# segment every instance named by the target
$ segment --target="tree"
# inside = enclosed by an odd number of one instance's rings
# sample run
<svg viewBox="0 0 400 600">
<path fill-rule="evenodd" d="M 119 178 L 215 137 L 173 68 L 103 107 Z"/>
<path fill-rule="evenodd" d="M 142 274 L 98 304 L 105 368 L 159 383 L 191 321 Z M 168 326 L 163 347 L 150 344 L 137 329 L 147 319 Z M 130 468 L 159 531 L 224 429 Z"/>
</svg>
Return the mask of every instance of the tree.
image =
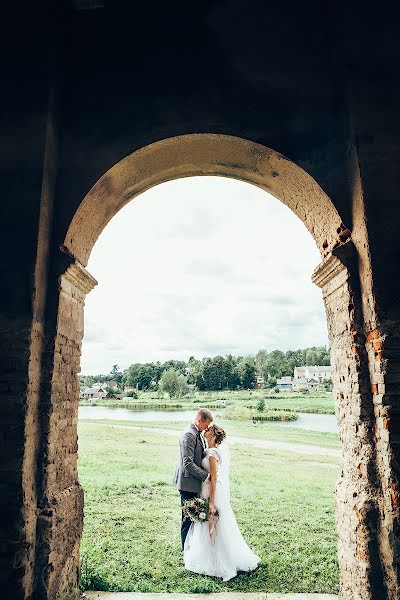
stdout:
<svg viewBox="0 0 400 600">
<path fill-rule="evenodd" d="M 186 371 L 186 363 L 183 361 L 174 360 L 170 360 L 165 362 L 162 366 L 162 371 L 169 370 L 170 368 L 174 369 L 179 375 L 179 373 L 185 375 Z"/>
<path fill-rule="evenodd" d="M 139 363 L 135 363 L 129 367 L 127 372 L 126 379 L 126 385 L 130 387 L 136 387 L 141 390 L 146 390 L 150 388 L 153 381 L 156 381 L 156 371 L 155 366 L 151 363 L 147 363 L 143 364 Z"/>
<path fill-rule="evenodd" d="M 105 389 L 110 396 L 113 397 L 119 393 L 119 390 L 117 388 L 113 388 L 109 386 L 106 386 Z"/>
<path fill-rule="evenodd" d="M 83 376 L 81 379 L 85 386 L 87 387 L 91 387 L 95 381 L 94 377 L 89 375 L 87 376 Z"/>
<path fill-rule="evenodd" d="M 257 404 L 257 411 L 259 412 L 263 412 L 265 409 L 265 399 L 261 397 Z"/>
<path fill-rule="evenodd" d="M 307 350 L 306 355 L 306 365 L 312 366 L 314 365 L 318 365 L 318 353 L 313 349 L 311 348 Z"/>
<path fill-rule="evenodd" d="M 199 371 L 197 381 L 196 379 L 196 384 L 200 390 L 219 390 L 224 389 L 224 380 L 223 357 L 218 356 L 213 358 L 207 358 L 203 359 L 201 367 Z"/>
<path fill-rule="evenodd" d="M 240 387 L 240 376 L 238 371 L 237 362 L 232 355 L 225 356 L 225 367 L 226 387 L 227 389 L 234 390 Z"/>
<path fill-rule="evenodd" d="M 285 355 L 282 351 L 278 350 L 274 350 L 268 354 L 266 363 L 268 371 L 271 377 L 277 378 L 281 377 L 285 375 L 292 375 L 292 373 L 289 369 L 288 363 Z"/>
<path fill-rule="evenodd" d="M 304 364 L 309 366 L 318 365 L 327 366 L 325 365 L 330 365 L 330 355 L 329 350 L 322 346 L 318 347 L 312 347 L 305 349 L 305 360 Z"/>
<path fill-rule="evenodd" d="M 191 356 L 188 361 L 187 366 L 186 373 L 187 371 L 187 382 L 190 384 L 195 384 L 201 370 L 201 360 L 195 359 L 194 356 Z"/>
<path fill-rule="evenodd" d="M 257 373 L 257 375 L 263 378 L 266 383 L 269 375 L 268 368 L 268 363 L 267 361 L 268 355 L 267 351 L 262 349 L 258 351 L 255 358 L 255 362 Z"/>
<path fill-rule="evenodd" d="M 162 393 L 167 393 L 171 398 L 180 397 L 187 394 L 189 390 L 186 379 L 183 374 L 178 374 L 176 370 L 171 368 L 163 372 L 159 384 L 159 388 Z"/>
<path fill-rule="evenodd" d="M 119 367 L 116 363 L 112 368 L 110 372 L 110 374 L 111 378 L 117 382 L 118 386 L 123 387 L 124 374 L 121 372 Z"/>
<path fill-rule="evenodd" d="M 188 384 L 187 379 L 184 375 L 180 374 L 178 376 L 178 396 L 179 398 L 185 396 L 189 393 L 189 388 Z"/>
<path fill-rule="evenodd" d="M 238 367 L 238 372 L 240 377 L 240 381 L 241 387 L 245 389 L 249 389 L 254 388 L 256 380 L 256 368 L 255 361 L 253 357 L 245 357 L 240 360 Z"/>
<path fill-rule="evenodd" d="M 263 377 L 268 387 L 276 385 L 276 378 L 293 374 L 294 367 L 313 364 L 322 365 L 330 365 L 330 357 L 328 348 L 321 346 L 283 352 L 279 350 L 274 350 L 268 353 L 265 349 L 260 349 L 255 357 L 248 357 L 227 355 L 199 360 L 191 356 L 187 362 L 176 360 L 170 360 L 163 363 L 134 363 L 122 373 L 118 364 L 114 364 L 109 375 L 81 376 L 79 380 L 87 386 L 91 386 L 95 382 L 103 382 L 114 379 L 119 387 L 131 386 L 141 390 L 153 389 L 160 381 L 163 373 L 171 369 L 185 378 L 187 384 L 195 384 L 199 390 L 217 390 L 245 388 L 250 390 L 255 384 L 256 374 Z"/>
<path fill-rule="evenodd" d="M 204 358 L 198 367 L 195 374 L 195 382 L 199 390 L 212 390 L 235 389 L 240 385 L 240 377 L 238 372 L 236 360 L 230 354 L 227 357 L 217 356 L 213 358 Z"/>
</svg>

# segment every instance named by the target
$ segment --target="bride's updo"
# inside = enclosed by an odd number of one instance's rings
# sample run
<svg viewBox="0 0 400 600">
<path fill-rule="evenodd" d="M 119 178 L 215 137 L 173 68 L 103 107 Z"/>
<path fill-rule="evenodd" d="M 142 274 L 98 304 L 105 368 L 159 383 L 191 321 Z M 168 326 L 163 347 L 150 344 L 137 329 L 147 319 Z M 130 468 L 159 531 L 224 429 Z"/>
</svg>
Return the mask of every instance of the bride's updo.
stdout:
<svg viewBox="0 0 400 600">
<path fill-rule="evenodd" d="M 226 436 L 226 434 L 225 430 L 221 427 L 215 424 L 213 426 L 212 425 L 215 442 L 217 446 L 222 443 Z"/>
</svg>

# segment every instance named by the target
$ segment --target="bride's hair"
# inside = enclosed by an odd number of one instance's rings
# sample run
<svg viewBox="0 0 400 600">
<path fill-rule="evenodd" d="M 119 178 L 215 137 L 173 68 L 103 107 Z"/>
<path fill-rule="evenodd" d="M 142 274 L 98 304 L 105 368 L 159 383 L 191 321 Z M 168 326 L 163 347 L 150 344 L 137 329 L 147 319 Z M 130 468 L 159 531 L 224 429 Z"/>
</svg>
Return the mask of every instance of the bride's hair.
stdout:
<svg viewBox="0 0 400 600">
<path fill-rule="evenodd" d="M 224 440 L 226 436 L 226 432 L 223 428 L 216 424 L 214 424 L 213 426 L 212 424 L 213 432 L 214 436 L 216 445 L 219 445 Z"/>
</svg>

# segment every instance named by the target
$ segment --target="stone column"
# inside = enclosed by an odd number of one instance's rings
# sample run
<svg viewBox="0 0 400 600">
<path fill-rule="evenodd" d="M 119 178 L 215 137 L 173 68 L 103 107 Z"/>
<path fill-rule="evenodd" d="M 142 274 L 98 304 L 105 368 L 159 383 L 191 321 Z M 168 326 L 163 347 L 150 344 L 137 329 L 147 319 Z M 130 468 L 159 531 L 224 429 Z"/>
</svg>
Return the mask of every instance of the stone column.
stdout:
<svg viewBox="0 0 400 600">
<path fill-rule="evenodd" d="M 38 510 L 38 535 L 37 548 L 35 598 L 42 600 L 79 600 L 79 549 L 83 524 L 83 491 L 78 480 L 77 467 L 77 421 L 78 417 L 80 356 L 84 329 L 84 303 L 86 294 L 97 284 L 96 280 L 77 262 L 73 262 L 59 278 L 59 294 L 57 324 L 53 348 L 49 357 L 49 391 L 43 438 L 42 457 L 43 463 L 41 499 Z"/>
<path fill-rule="evenodd" d="M 2 289 L 0 296 L 0 520 L 0 597 L 10 600 L 24 600 L 32 597 L 34 580 L 37 516 L 37 460 L 40 437 L 40 419 L 42 364 L 47 287 L 48 259 L 52 225 L 54 191 L 57 174 L 57 137 L 55 63 L 54 50 L 50 33 L 53 29 L 45 19 L 33 26 L 31 21 L 20 19 L 18 28 L 9 32 L 11 38 L 2 83 L 5 90 L 1 125 L 3 146 L 2 162 L 1 237 L 3 261 L 0 268 Z"/>
<path fill-rule="evenodd" d="M 342 600 L 382 600 L 387 597 L 384 585 L 378 543 L 380 488 L 376 470 L 376 456 L 374 438 L 374 410 L 369 382 L 368 359 L 365 349 L 361 301 L 359 290 L 358 267 L 353 243 L 349 240 L 335 249 L 317 268 L 313 275 L 313 281 L 322 288 L 327 318 L 333 370 L 332 374 L 342 454 L 341 473 L 335 488 L 336 518 L 338 537 L 338 549 L 340 572 L 340 596 Z"/>
<path fill-rule="evenodd" d="M 398 324 L 385 322 L 367 334 L 367 347 L 369 358 L 370 376 L 375 415 L 375 434 L 377 453 L 377 468 L 382 492 L 380 504 L 380 524 L 378 535 L 381 557 L 387 589 L 387 599 L 396 600 L 400 597 L 400 514 L 400 420 L 400 329 Z"/>
<path fill-rule="evenodd" d="M 380 11 L 371 3 L 365 3 L 363 12 L 355 2 L 346 4 L 346 19 L 340 11 L 332 11 L 338 35 L 338 47 L 343 56 L 342 76 L 346 101 L 347 123 L 347 151 L 349 189 L 353 212 L 352 219 L 353 239 L 358 251 L 366 343 L 369 360 L 370 393 L 373 400 L 375 421 L 376 469 L 380 487 L 378 543 L 386 591 L 382 598 L 393 600 L 400 598 L 400 475 L 399 471 L 400 449 L 399 445 L 400 387 L 400 238 L 399 234 L 400 208 L 399 198 L 400 124 L 398 109 L 400 102 L 400 88 L 397 77 L 399 57 L 390 50 L 388 44 L 398 35 L 398 21 L 395 17 L 397 6 L 389 2 Z"/>
<path fill-rule="evenodd" d="M 398 247 L 392 245 L 391 238 L 394 234 L 387 235 L 387 227 L 384 234 L 372 236 L 372 241 L 376 248 L 374 252 L 371 248 L 371 234 L 378 223 L 374 215 L 368 221 L 364 184 L 362 179 L 358 154 L 361 149 L 353 143 L 349 152 L 349 170 L 352 186 L 353 216 L 353 240 L 358 252 L 366 347 L 368 358 L 370 393 L 373 401 L 375 422 L 374 431 L 376 450 L 376 466 L 380 489 L 378 543 L 388 600 L 397 600 L 400 596 L 400 431 L 399 423 L 400 411 L 400 323 L 397 317 L 400 312 L 399 306 L 400 290 L 398 277 L 392 270 L 398 268 Z M 386 198 L 390 189 L 390 176 L 377 180 L 376 198 L 380 193 Z M 397 226 L 398 219 L 391 207 L 390 212 L 393 222 L 389 229 L 396 228 L 396 235 L 398 240 Z M 367 179 L 370 189 L 375 183 L 375 177 Z M 362 163 L 364 175 L 368 172 L 368 163 Z"/>
</svg>

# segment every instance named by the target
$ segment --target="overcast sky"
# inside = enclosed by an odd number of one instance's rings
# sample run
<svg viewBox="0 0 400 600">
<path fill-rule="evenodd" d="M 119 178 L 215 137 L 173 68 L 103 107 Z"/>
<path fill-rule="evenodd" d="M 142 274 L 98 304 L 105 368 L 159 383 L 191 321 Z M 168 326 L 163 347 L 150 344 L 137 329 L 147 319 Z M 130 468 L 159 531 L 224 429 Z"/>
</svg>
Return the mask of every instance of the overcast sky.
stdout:
<svg viewBox="0 0 400 600">
<path fill-rule="evenodd" d="M 230 353 L 237 355 L 254 354 L 261 348 L 286 350 L 316 345 L 327 345 L 327 331 L 321 291 L 311 283 L 310 274 L 320 261 L 315 243 L 303 224 L 286 206 L 265 192 L 249 184 L 220 177 L 194 177 L 170 182 L 154 187 L 133 200 L 113 218 L 96 243 L 87 268 L 100 283 L 86 298 L 82 374 L 107 373 L 116 362 L 122 370 L 134 362 L 163 361 L 173 358 L 187 360 L 192 354 L 197 358 Z"/>
</svg>

